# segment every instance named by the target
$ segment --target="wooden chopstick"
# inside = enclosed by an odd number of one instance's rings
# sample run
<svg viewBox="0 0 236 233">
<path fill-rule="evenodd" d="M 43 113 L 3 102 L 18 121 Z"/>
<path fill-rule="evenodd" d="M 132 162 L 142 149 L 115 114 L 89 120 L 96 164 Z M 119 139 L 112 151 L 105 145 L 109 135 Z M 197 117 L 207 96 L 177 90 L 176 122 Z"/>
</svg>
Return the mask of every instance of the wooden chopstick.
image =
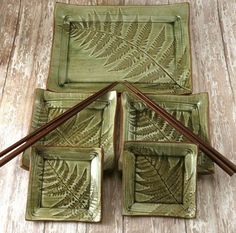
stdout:
<svg viewBox="0 0 236 233">
<path fill-rule="evenodd" d="M 218 165 L 226 172 L 231 176 L 236 172 L 236 165 L 229 160 L 220 153 L 209 144 L 203 140 L 198 136 L 192 132 L 189 128 L 185 127 L 181 122 L 176 119 L 164 109 L 154 102 L 133 85 L 127 81 L 125 81 L 124 84 L 134 95 L 144 102 L 154 111 L 159 115 L 165 119 L 169 124 L 181 133 L 190 141 L 196 144 L 198 144 L 199 148 L 204 152 Z"/>
<path fill-rule="evenodd" d="M 119 83 L 115 82 L 102 89 L 68 110 L 62 114 L 33 132 L 28 135 L 4 150 L 0 153 L 0 157 L 1 157 L 7 154 L 4 158 L 0 160 L 0 167 L 4 165 L 12 159 L 46 135 L 55 129 L 94 101 L 109 91 Z M 230 161 L 219 152 L 186 127 L 179 121 L 177 120 L 164 109 L 154 102 L 133 85 L 126 81 L 125 81 L 124 85 L 137 97 L 147 104 L 149 107 L 162 117 L 169 123 L 177 130 L 181 133 L 190 141 L 199 145 L 199 148 L 204 152 L 216 163 L 225 171 L 230 175 L 233 175 L 236 171 L 236 165 Z"/>
<path fill-rule="evenodd" d="M 66 121 L 70 118 L 75 115 L 86 107 L 100 97 L 105 94 L 113 88 L 119 83 L 117 82 L 113 82 L 113 83 L 109 85 L 92 95 L 81 102 L 77 104 L 49 122 L 28 135 L 7 148 L 0 153 L 0 157 L 1 156 L 7 155 L 1 159 L 0 162 L 0 167 L 1 167 L 11 160 L 26 149 L 33 145 L 34 143 L 55 129 Z"/>
</svg>

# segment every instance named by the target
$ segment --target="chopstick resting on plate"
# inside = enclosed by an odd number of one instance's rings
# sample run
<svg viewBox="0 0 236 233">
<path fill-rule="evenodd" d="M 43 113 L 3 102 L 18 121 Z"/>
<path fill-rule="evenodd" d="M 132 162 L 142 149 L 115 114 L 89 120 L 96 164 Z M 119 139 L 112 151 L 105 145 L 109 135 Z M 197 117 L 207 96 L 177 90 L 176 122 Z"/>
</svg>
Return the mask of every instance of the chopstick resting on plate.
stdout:
<svg viewBox="0 0 236 233">
<path fill-rule="evenodd" d="M 81 102 L 72 107 L 60 115 L 39 128 L 25 137 L 21 139 L 1 152 L 0 153 L 0 157 L 3 157 L 0 161 L 0 167 L 1 167 L 18 155 L 25 150 L 31 146 L 36 142 L 46 135 L 54 130 L 59 126 L 72 117 L 82 110 L 97 99 L 102 96 L 108 92 L 118 84 L 118 82 L 113 82 L 113 83 L 100 90 L 94 94 L 90 96 Z M 6 155 L 5 157 L 2 156 Z"/>
<path fill-rule="evenodd" d="M 127 81 L 125 81 L 124 84 L 134 95 L 142 101 L 155 112 L 164 119 L 173 127 L 187 138 L 189 141 L 198 145 L 200 150 L 201 150 L 226 172 L 231 176 L 236 172 L 236 165 L 229 160 L 225 157 L 208 143 L 195 134 L 188 128 L 181 123 L 181 122 L 176 119 L 163 108 L 156 103 L 154 102 L 133 85 Z"/>
<path fill-rule="evenodd" d="M 19 154 L 31 146 L 46 135 L 54 130 L 59 126 L 82 110 L 97 99 L 108 92 L 118 84 L 118 82 L 115 82 L 97 92 L 68 110 L 63 113 L 49 122 L 15 143 L 1 152 L 0 153 L 0 157 L 4 157 L 0 161 L 0 168 Z M 195 134 L 188 128 L 170 114 L 163 108 L 154 102 L 133 85 L 126 80 L 123 84 L 138 98 L 144 102 L 150 108 L 164 119 L 173 127 L 178 131 L 184 135 L 189 141 L 198 145 L 200 150 L 202 150 L 207 155 L 218 165 L 226 172 L 231 176 L 236 172 L 236 165 L 229 160 L 225 157 L 208 143 Z"/>
</svg>

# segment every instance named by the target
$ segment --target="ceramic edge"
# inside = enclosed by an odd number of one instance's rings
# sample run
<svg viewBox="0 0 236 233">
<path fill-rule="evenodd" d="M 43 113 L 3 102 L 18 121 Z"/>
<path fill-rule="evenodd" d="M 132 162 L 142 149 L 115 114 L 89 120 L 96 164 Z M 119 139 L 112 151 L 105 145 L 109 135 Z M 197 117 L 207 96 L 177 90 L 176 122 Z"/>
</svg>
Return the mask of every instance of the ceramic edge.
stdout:
<svg viewBox="0 0 236 233">
<path fill-rule="evenodd" d="M 44 90 L 40 88 L 36 88 L 38 89 L 35 89 L 34 94 L 32 108 L 31 115 L 28 128 L 28 134 L 29 134 L 33 131 L 32 126 L 32 122 L 34 114 L 35 116 L 36 108 L 37 104 L 39 104 L 43 101 L 44 91 Z M 21 156 L 20 163 L 20 167 L 26 170 L 29 170 L 30 163 L 31 147 L 29 147 L 29 148 L 25 150 Z"/>
<path fill-rule="evenodd" d="M 203 108 L 201 109 L 201 113 L 203 116 L 203 120 L 200 119 L 200 121 L 204 121 L 206 123 L 203 125 L 205 128 L 204 132 L 206 133 L 204 140 L 205 140 L 210 143 L 210 136 L 209 129 L 210 131 L 209 124 L 209 96 L 207 92 L 199 92 L 201 93 L 197 93 L 189 95 L 162 95 L 155 95 L 153 94 L 147 95 L 151 98 L 165 98 L 165 97 L 176 101 L 176 100 L 180 99 L 185 99 L 187 98 L 193 101 L 194 100 L 198 100 L 198 104 L 200 102 L 204 102 Z M 122 126 L 123 124 L 123 142 L 125 138 L 126 138 L 125 133 L 127 126 L 127 111 L 123 111 L 123 116 L 124 120 Z M 199 170 L 198 172 L 203 175 L 209 175 L 214 173 L 214 164 L 215 163 L 211 162 L 211 166 L 207 171 Z M 126 91 L 122 92 L 122 107 L 126 106 L 130 93 Z M 118 170 L 122 172 L 122 152 L 121 155 L 118 161 Z"/>
<path fill-rule="evenodd" d="M 30 171 L 29 175 L 28 184 L 27 201 L 26 205 L 25 218 L 26 221 L 44 221 L 63 222 L 87 222 L 91 223 L 90 221 L 70 220 L 62 219 L 64 220 L 50 219 L 51 218 L 46 219 L 43 217 L 34 217 L 31 212 L 30 212 L 32 208 L 30 200 L 31 199 L 32 181 L 33 175 L 32 173 L 33 167 L 30 167 L 29 171 Z M 99 158 L 99 163 L 100 171 L 100 180 L 99 184 L 100 189 L 99 192 L 100 194 L 101 210 L 104 208 L 102 208 L 103 202 L 102 203 L 103 197 L 102 199 L 103 193 L 102 191 L 103 187 L 103 181 L 102 183 L 103 177 L 103 165 L 104 153 L 103 148 L 74 148 L 74 151 L 82 151 L 80 150 L 89 151 L 96 151 L 97 154 Z M 60 147 L 47 147 L 40 145 L 36 146 L 32 146 L 32 153 L 34 157 L 37 156 L 37 151 L 44 151 L 45 149 L 49 151 L 52 149 L 60 149 Z M 100 213 L 99 218 L 93 221 L 94 222 L 101 222 L 102 216 L 102 211 L 100 211 Z M 62 147 L 63 150 L 66 147 Z"/>
<path fill-rule="evenodd" d="M 60 3 L 57 2 L 55 7 L 54 12 L 53 41 L 51 49 L 51 54 L 49 74 L 47 82 L 47 89 L 52 91 L 65 92 L 75 92 L 82 91 L 78 88 L 65 90 L 57 85 L 56 86 L 53 77 L 58 76 L 59 59 L 56 59 L 60 53 L 55 49 L 60 42 L 60 36 L 56 36 L 56 22 L 56 16 L 61 15 L 64 17 L 67 11 L 71 9 L 78 8 L 76 9 L 85 8 L 104 8 L 115 7 L 110 5 L 104 6 L 83 6 L 74 4 L 70 4 Z M 117 7 L 122 8 L 131 8 L 138 7 L 141 9 L 146 9 L 150 7 L 154 7 L 166 9 L 171 9 L 175 14 L 177 10 L 179 14 L 184 15 L 185 19 L 183 20 L 185 21 L 187 30 L 185 35 L 188 39 L 186 43 L 189 50 L 189 66 L 190 70 L 189 87 L 189 91 L 184 91 L 180 89 L 178 94 L 191 94 L 193 89 L 192 84 L 192 69 L 191 54 L 190 31 L 189 27 L 190 15 L 190 5 L 187 1 L 183 3 L 176 3 L 168 5 L 164 4 L 144 6 L 140 5 L 126 5 L 128 6 L 121 5 Z M 88 90 L 83 88 L 83 91 L 88 92 L 96 92 L 93 88 Z M 147 93 L 154 93 L 154 91 L 148 91 Z M 103 84 L 100 88 L 104 87 L 107 84 Z M 124 91 L 124 88 L 123 88 L 118 91 Z M 59 33 L 63 32 L 60 28 Z M 63 22 L 63 20 L 61 17 L 60 21 Z M 92 82 L 92 86 L 94 85 Z"/>
<path fill-rule="evenodd" d="M 127 185 L 124 180 L 124 178 L 126 175 L 126 171 L 127 171 L 126 167 L 127 165 L 125 160 L 122 165 L 123 166 L 122 181 L 122 190 L 123 188 L 122 195 L 122 215 L 127 216 L 154 216 L 169 217 L 178 218 L 191 219 L 196 218 L 197 210 L 197 165 L 198 145 L 190 143 L 186 143 L 164 142 L 151 142 L 139 141 L 141 142 L 133 141 L 128 141 L 124 143 L 124 148 L 127 148 L 127 149 L 124 149 L 123 153 L 125 154 L 129 153 L 132 154 L 127 147 L 134 145 L 135 146 L 151 146 L 155 147 L 155 145 L 158 146 L 164 145 L 164 147 L 168 147 L 170 144 L 173 147 L 178 146 L 176 147 L 190 148 L 191 150 L 190 154 L 185 155 L 184 157 L 189 156 L 189 155 L 193 157 L 195 165 L 194 176 L 194 180 L 193 180 L 195 188 L 195 190 L 194 188 L 195 194 L 193 198 L 194 204 L 195 202 L 196 209 L 194 210 L 189 214 L 178 216 L 158 215 L 159 214 L 149 213 L 144 213 L 135 212 L 131 210 L 127 210 L 125 206 L 126 206 L 125 199 L 127 194 L 125 193 L 125 189 Z"/>
<path fill-rule="evenodd" d="M 47 97 L 53 98 L 55 95 L 55 98 L 62 97 L 60 98 L 64 98 L 69 95 L 70 95 L 70 99 L 71 98 L 78 95 L 78 97 L 84 96 L 81 98 L 87 98 L 91 93 L 90 94 L 86 93 L 58 93 L 38 88 L 38 89 L 35 90 L 33 104 L 33 108 L 29 125 L 29 129 L 28 134 L 33 131 L 32 124 L 33 116 L 35 115 L 37 106 L 38 105 L 39 105 L 46 100 L 43 99 Z M 114 168 L 115 158 L 115 149 L 114 142 L 112 139 L 112 143 L 110 153 L 112 153 L 112 156 L 111 154 L 107 154 L 106 159 L 104 159 L 104 169 L 109 171 L 113 169 Z M 31 147 L 29 147 L 29 148 L 25 150 L 21 157 L 20 166 L 22 168 L 26 170 L 29 170 L 30 165 Z M 117 105 L 117 92 L 115 91 L 110 91 L 102 97 L 100 98 L 108 98 L 107 101 L 111 101 L 114 106 L 115 109 Z M 111 111 L 110 115 L 111 115 L 114 120 L 112 128 L 113 134 L 114 136 L 115 126 L 115 111 Z M 109 100 L 109 97 L 113 94 L 112 99 Z"/>
</svg>

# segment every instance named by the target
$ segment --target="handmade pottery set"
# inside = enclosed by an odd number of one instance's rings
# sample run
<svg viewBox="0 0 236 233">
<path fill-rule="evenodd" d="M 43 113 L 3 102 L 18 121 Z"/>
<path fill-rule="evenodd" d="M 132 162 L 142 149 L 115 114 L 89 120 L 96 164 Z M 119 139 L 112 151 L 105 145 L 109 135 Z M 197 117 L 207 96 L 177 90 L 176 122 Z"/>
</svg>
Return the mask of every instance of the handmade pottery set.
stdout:
<svg viewBox="0 0 236 233">
<path fill-rule="evenodd" d="M 30 174 L 26 216 L 26 220 L 52 220 L 97 222 L 101 220 L 101 194 L 103 170 L 113 170 L 115 157 L 119 156 L 119 169 L 122 173 L 123 215 L 161 216 L 194 218 L 196 214 L 196 182 L 197 174 L 209 174 L 214 172 L 213 162 L 200 150 L 167 122 L 141 101 L 137 99 L 120 84 L 116 89 L 103 96 L 53 131 L 24 152 L 22 159 L 22 167 L 30 170 Z M 47 90 L 36 89 L 31 125 L 31 132 L 53 119 L 100 89 L 115 81 L 122 82 L 126 80 L 132 83 L 177 119 L 207 142 L 209 141 L 208 106 L 208 93 L 192 94 L 191 69 L 189 30 L 189 7 L 187 3 L 182 4 L 151 6 L 78 6 L 57 3 L 55 9 L 54 36 Z"/>
</svg>

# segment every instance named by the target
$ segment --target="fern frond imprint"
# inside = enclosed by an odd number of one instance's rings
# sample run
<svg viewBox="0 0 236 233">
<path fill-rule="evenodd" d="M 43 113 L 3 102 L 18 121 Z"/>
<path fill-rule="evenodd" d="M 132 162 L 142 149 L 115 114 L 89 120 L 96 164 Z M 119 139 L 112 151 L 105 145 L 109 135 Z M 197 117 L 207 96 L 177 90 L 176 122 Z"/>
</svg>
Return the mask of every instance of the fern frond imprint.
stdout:
<svg viewBox="0 0 236 233">
<path fill-rule="evenodd" d="M 130 138 L 131 136 L 134 140 L 161 141 L 169 141 L 167 142 L 175 141 L 182 142 L 180 141 L 185 141 L 187 140 L 166 121 L 161 117 L 157 114 L 151 110 L 146 108 L 145 106 L 138 106 L 137 104 L 134 106 L 130 106 L 129 109 L 129 124 L 133 127 L 129 127 L 133 130 L 130 130 Z M 143 107 L 143 110 L 139 109 Z"/>
<path fill-rule="evenodd" d="M 56 216 L 64 216 L 68 218 L 75 217 L 85 217 L 89 219 L 93 220 L 94 216 L 98 212 L 91 213 L 91 210 L 96 208 L 97 202 L 97 194 L 94 185 L 96 184 L 91 185 L 91 181 L 88 177 L 88 168 L 84 167 L 82 173 L 77 164 L 73 166 L 64 160 L 55 159 L 53 160 L 45 160 L 44 164 L 43 181 L 43 185 L 42 190 L 44 198 L 48 200 L 54 200 L 50 202 L 50 208 L 58 208 L 65 209 L 56 214 Z"/>
<path fill-rule="evenodd" d="M 45 160 L 44 164 L 43 181 L 43 185 L 42 190 L 44 197 L 48 200 L 54 200 L 50 202 L 50 208 L 57 208 L 63 210 L 57 213 L 53 216 L 62 216 L 68 218 L 85 218 L 88 220 L 93 220 L 100 215 L 100 204 L 98 201 L 98 192 L 96 186 L 96 182 L 91 180 L 88 177 L 88 168 L 84 167 L 83 168 L 82 172 L 76 163 L 74 166 L 63 160 L 55 159 L 53 160 Z"/>
<path fill-rule="evenodd" d="M 196 199 L 195 195 L 196 187 L 196 175 L 197 153 L 197 146 L 183 143 L 162 143 L 130 141 L 125 144 L 124 148 L 123 157 L 124 157 L 123 164 L 124 179 L 123 184 L 124 189 L 123 194 L 123 207 L 126 212 L 125 213 L 130 215 L 165 216 L 175 216 L 190 217 L 194 216 L 196 209 Z"/>
<path fill-rule="evenodd" d="M 73 207 L 80 208 L 87 208 L 88 204 L 88 197 L 86 196 L 88 192 L 90 187 L 90 183 L 87 179 L 87 171 L 86 167 L 79 178 L 79 174 L 77 165 L 74 166 L 72 170 L 67 162 L 63 160 L 56 159 L 54 160 L 45 160 L 45 166 L 43 176 L 43 185 L 42 190 L 44 195 L 51 196 L 57 196 L 62 198 L 59 202 L 53 204 L 52 207 L 58 208 L 61 207 L 65 207 L 69 208 Z"/>
<path fill-rule="evenodd" d="M 136 163 L 136 167 L 135 171 L 136 173 L 135 196 L 136 202 L 166 203 L 181 204 L 183 197 L 183 159 L 179 158 L 164 157 L 158 156 L 160 157 L 142 156 L 137 156 Z"/>
<path fill-rule="evenodd" d="M 128 137 L 126 140 L 152 141 L 175 142 L 188 142 L 188 139 L 185 137 L 160 116 L 150 109 L 144 104 L 136 101 L 128 94 L 127 106 L 128 130 Z M 167 102 L 158 101 L 158 104 L 168 111 L 172 116 L 183 123 L 187 127 L 191 129 L 195 134 L 201 135 L 201 128 L 200 124 L 199 119 L 200 118 L 198 109 L 195 108 L 195 104 L 190 104 L 186 107 L 181 108 L 177 108 L 167 101 Z"/>
<path fill-rule="evenodd" d="M 50 146 L 70 146 L 91 147 L 95 146 L 100 147 L 102 143 L 101 142 L 101 137 L 103 142 L 106 141 L 105 145 L 110 143 L 109 139 L 109 135 L 112 131 L 111 126 L 108 131 L 102 132 L 102 119 L 100 119 L 94 115 L 87 117 L 86 119 L 80 118 L 79 114 L 67 121 L 60 126 L 55 130 L 49 134 L 44 142 L 45 145 Z M 51 108 L 49 112 L 48 119 L 49 120 L 53 119 L 65 111 L 67 109 L 55 108 Z"/>
<path fill-rule="evenodd" d="M 99 59 L 104 59 L 104 66 L 107 67 L 108 71 L 125 71 L 123 78 L 134 82 L 153 83 L 158 83 L 160 79 L 166 83 L 170 83 L 178 87 L 189 91 L 187 83 L 190 75 L 190 71 L 186 72 L 189 68 L 186 49 L 181 58 L 176 62 L 175 55 L 176 45 L 175 38 L 169 39 L 166 32 L 166 25 L 164 24 L 160 31 L 156 32 L 153 27 L 152 18 L 142 23 L 138 22 L 138 18 L 137 15 L 132 22 L 124 22 L 120 8 L 116 20 L 108 11 L 105 17 L 101 16 L 98 16 L 95 10 L 92 17 L 90 13 L 87 19 L 81 18 L 81 21 L 71 21 L 69 31 L 70 37 L 84 49 L 90 52 L 90 56 L 94 56 Z"/>
</svg>

